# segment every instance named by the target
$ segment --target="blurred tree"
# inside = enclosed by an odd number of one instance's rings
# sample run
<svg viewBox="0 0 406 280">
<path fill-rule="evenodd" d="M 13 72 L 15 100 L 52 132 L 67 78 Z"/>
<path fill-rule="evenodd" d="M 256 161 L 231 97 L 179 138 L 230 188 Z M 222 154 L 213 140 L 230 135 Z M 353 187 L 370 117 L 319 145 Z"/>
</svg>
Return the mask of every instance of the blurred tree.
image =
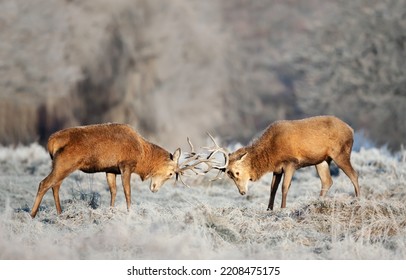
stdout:
<svg viewBox="0 0 406 280">
<path fill-rule="evenodd" d="M 210 131 L 228 141 L 246 142 L 276 119 L 290 119 L 321 114 L 334 114 L 348 122 L 357 130 L 361 129 L 378 144 L 386 144 L 397 150 L 406 138 L 406 124 L 404 114 L 406 107 L 406 62 L 406 0 L 223 0 L 181 0 L 177 1 L 145 0 L 54 1 L 50 0 L 24 1 L 2 0 L 0 4 L 0 144 L 27 143 L 38 140 L 45 142 L 52 131 L 73 125 L 113 121 L 133 124 L 143 135 L 175 149 L 188 135 L 197 141 L 204 141 L 205 131 Z"/>
</svg>

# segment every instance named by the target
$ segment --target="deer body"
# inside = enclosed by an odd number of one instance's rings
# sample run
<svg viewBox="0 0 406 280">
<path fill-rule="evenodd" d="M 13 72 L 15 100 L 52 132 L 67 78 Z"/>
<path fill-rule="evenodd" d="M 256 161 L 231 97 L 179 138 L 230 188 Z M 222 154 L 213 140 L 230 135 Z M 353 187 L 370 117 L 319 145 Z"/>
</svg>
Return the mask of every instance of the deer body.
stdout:
<svg viewBox="0 0 406 280">
<path fill-rule="evenodd" d="M 30 216 L 35 217 L 44 194 L 52 187 L 57 213 L 61 214 L 61 208 L 59 196 L 59 189 L 64 178 L 76 170 L 80 170 L 87 173 L 105 172 L 111 195 L 110 206 L 114 206 L 116 194 L 116 174 L 121 175 L 128 210 L 131 204 L 131 194 L 130 181 L 132 172 L 138 174 L 143 181 L 151 177 L 150 191 L 154 192 L 158 191 L 165 181 L 172 177 L 177 169 L 177 162 L 180 156 L 180 149 L 177 149 L 173 155 L 164 149 L 144 139 L 133 129 L 129 126 L 124 124 L 99 124 L 65 129 L 57 132 L 50 136 L 47 147 L 52 160 L 52 171 L 39 185 L 37 195 Z"/>
<path fill-rule="evenodd" d="M 283 174 L 282 193 L 282 208 L 286 207 L 286 199 L 293 174 L 297 169 L 308 166 L 315 165 L 320 178 L 322 186 L 320 196 L 324 196 L 333 183 L 331 177 L 329 167 L 332 159 L 337 165 L 351 179 L 357 198 L 360 194 L 357 174 L 351 165 L 350 158 L 353 142 L 353 131 L 351 127 L 336 117 L 330 116 L 320 116 L 300 120 L 286 121 L 279 121 L 270 125 L 261 136 L 250 145 L 242 148 L 229 155 L 229 162 L 226 171 L 229 177 L 234 181 L 242 195 L 246 194 L 248 181 L 257 181 L 266 173 L 273 172 L 270 197 L 268 207 L 269 211 L 273 209 L 275 196 Z"/>
</svg>

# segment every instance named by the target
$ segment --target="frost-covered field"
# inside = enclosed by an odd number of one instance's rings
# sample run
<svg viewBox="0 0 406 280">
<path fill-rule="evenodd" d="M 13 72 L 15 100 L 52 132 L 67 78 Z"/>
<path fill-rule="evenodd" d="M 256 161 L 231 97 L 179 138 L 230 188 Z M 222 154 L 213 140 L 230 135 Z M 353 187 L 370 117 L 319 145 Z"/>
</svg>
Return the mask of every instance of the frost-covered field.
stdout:
<svg viewBox="0 0 406 280">
<path fill-rule="evenodd" d="M 266 211 L 269 195 L 270 174 L 259 182 L 250 184 L 248 196 L 241 196 L 234 185 L 227 179 L 211 183 L 204 177 L 188 181 L 194 187 L 188 188 L 169 180 L 158 193 L 150 193 L 146 182 L 141 182 L 138 176 L 132 176 L 132 192 L 133 208 L 129 214 L 126 210 L 123 192 L 120 187 L 117 196 L 116 208 L 110 209 L 109 204 L 110 196 L 104 174 L 87 174 L 76 172 L 67 178 L 61 188 L 63 214 L 57 217 L 51 190 L 45 196 L 36 219 L 31 219 L 28 212 L 32 206 L 39 182 L 50 172 L 51 161 L 45 150 L 36 143 L 30 146 L 14 148 L 0 147 L 0 259 L 406 259 L 406 151 L 391 155 L 383 149 L 363 149 L 352 154 L 353 165 L 359 173 L 362 199 L 357 200 L 353 198 L 354 191 L 350 180 L 341 172 L 333 178 L 334 183 L 326 198 L 319 199 L 320 182 L 313 167 L 302 169 L 296 173 L 289 193 L 286 209 L 280 210 L 280 189 L 277 196 L 276 205 L 274 212 Z"/>
</svg>

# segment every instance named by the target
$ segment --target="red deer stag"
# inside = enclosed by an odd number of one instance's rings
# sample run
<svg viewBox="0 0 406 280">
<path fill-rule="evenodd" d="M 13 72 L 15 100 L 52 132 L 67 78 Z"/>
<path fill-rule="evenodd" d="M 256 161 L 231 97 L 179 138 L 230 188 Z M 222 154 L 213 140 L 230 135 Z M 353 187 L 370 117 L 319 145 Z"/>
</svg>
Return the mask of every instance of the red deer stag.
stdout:
<svg viewBox="0 0 406 280">
<path fill-rule="evenodd" d="M 273 210 L 275 196 L 283 173 L 282 194 L 281 208 L 285 208 L 287 195 L 294 172 L 299 168 L 314 165 L 321 180 L 321 189 L 320 196 L 324 196 L 333 184 L 330 173 L 329 166 L 332 160 L 351 180 L 355 190 L 355 195 L 359 198 L 360 192 L 358 181 L 358 175 L 351 165 L 350 158 L 353 142 L 353 129 L 338 118 L 331 116 L 318 116 L 300 120 L 284 121 L 278 121 L 271 124 L 259 138 L 250 145 L 239 149 L 229 155 L 228 164 L 224 171 L 235 183 L 241 195 L 245 195 L 247 191 L 248 181 L 257 181 L 266 173 L 273 172 L 268 210 Z"/>
<path fill-rule="evenodd" d="M 132 172 L 138 174 L 142 180 L 151 179 L 150 188 L 151 192 L 157 192 L 163 184 L 175 174 L 182 175 L 189 169 L 193 171 L 205 160 L 199 161 L 199 156 L 192 151 L 188 159 L 183 166 L 179 166 L 179 160 L 181 152 L 179 148 L 172 154 L 160 147 L 144 139 L 130 125 L 120 124 L 99 124 L 65 129 L 52 134 L 49 139 L 47 147 L 52 160 L 52 172 L 40 183 L 31 214 L 32 218 L 36 216 L 40 204 L 46 192 L 52 187 L 56 209 L 58 214 L 62 213 L 59 196 L 59 190 L 62 182 L 68 175 L 77 170 L 88 173 L 105 172 L 111 195 L 110 206 L 114 206 L 116 194 L 116 175 L 121 174 L 125 197 L 128 211 L 131 204 L 131 194 L 130 181 Z"/>
</svg>

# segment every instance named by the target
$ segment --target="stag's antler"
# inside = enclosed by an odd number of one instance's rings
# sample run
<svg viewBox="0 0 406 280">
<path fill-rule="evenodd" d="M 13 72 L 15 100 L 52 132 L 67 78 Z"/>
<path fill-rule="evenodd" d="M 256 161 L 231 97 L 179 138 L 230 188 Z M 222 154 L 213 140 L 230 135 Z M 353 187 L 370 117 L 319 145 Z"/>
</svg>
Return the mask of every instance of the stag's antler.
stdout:
<svg viewBox="0 0 406 280">
<path fill-rule="evenodd" d="M 211 152 L 207 156 L 203 154 L 196 153 L 193 145 L 190 139 L 187 137 L 187 141 L 191 149 L 191 151 L 186 154 L 185 158 L 186 160 L 180 164 L 178 163 L 178 167 L 176 173 L 176 179 L 181 181 L 181 183 L 188 187 L 191 187 L 187 184 L 186 184 L 182 178 L 182 176 L 187 176 L 185 171 L 192 171 L 196 175 L 204 175 L 213 169 L 219 170 L 219 172 L 215 178 L 211 181 L 221 178 L 220 177 L 221 172 L 224 172 L 228 164 L 229 160 L 227 151 L 219 146 L 215 140 L 213 136 L 208 133 L 208 135 L 214 143 L 214 147 L 209 147 L 203 148 Z M 223 153 L 226 162 L 222 165 L 219 161 L 214 158 L 217 153 Z M 202 168 L 202 165 L 205 165 L 205 168 Z"/>
<path fill-rule="evenodd" d="M 218 153 L 219 153 L 223 154 L 225 162 L 223 165 L 219 166 L 212 166 L 212 169 L 216 169 L 219 170 L 219 171 L 216 177 L 210 180 L 212 181 L 216 181 L 214 180 L 220 179 L 220 176 L 222 172 L 225 172 L 229 162 L 229 153 L 226 149 L 219 146 L 212 135 L 209 133 L 207 133 L 210 138 L 214 144 L 214 146 L 212 147 L 206 147 L 205 149 L 209 151 L 210 153 L 208 157 L 206 158 L 210 159 L 214 158 L 214 156 Z"/>
<path fill-rule="evenodd" d="M 186 186 L 187 187 L 191 187 L 187 184 L 186 184 L 182 177 L 183 176 L 189 176 L 185 173 L 189 170 L 191 171 L 196 175 L 203 175 L 207 173 L 211 168 L 211 164 L 210 160 L 202 158 L 202 155 L 199 154 L 195 152 L 194 147 L 189 137 L 188 136 L 187 141 L 191 149 L 191 151 L 186 154 L 185 158 L 186 160 L 180 164 L 178 161 L 178 166 L 176 172 L 176 180 L 180 180 L 182 184 Z M 205 164 L 207 167 L 207 169 L 202 170 L 201 167 L 202 164 Z"/>
</svg>

